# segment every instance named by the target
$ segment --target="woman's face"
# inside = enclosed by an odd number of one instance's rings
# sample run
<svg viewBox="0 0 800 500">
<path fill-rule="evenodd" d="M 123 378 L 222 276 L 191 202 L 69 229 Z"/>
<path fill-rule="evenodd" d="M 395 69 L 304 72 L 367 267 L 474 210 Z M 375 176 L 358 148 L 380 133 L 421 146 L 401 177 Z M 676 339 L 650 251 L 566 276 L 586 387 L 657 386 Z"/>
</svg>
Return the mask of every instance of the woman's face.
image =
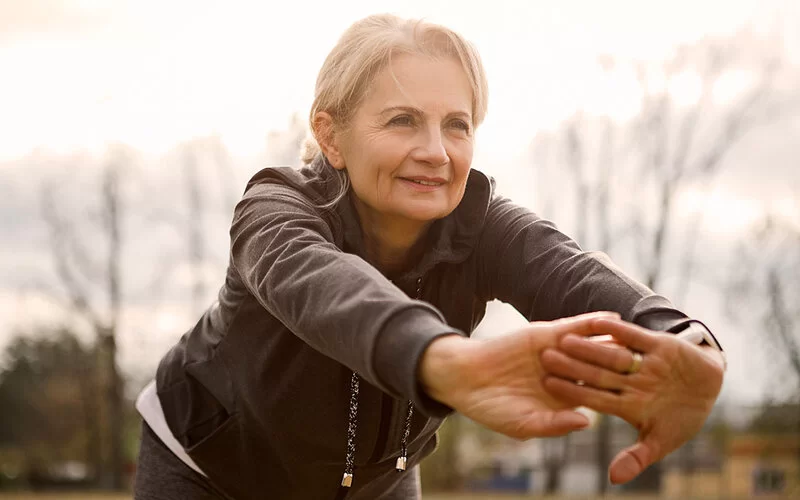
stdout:
<svg viewBox="0 0 800 500">
<path fill-rule="evenodd" d="M 366 216 L 372 223 L 400 219 L 425 223 L 444 217 L 453 211 L 462 199 L 473 155 L 472 90 L 466 75 L 458 63 L 450 59 L 433 59 L 418 55 L 402 54 L 394 58 L 392 65 L 377 76 L 368 94 L 339 142 L 342 162 L 333 166 L 347 169 L 362 219 Z"/>
</svg>

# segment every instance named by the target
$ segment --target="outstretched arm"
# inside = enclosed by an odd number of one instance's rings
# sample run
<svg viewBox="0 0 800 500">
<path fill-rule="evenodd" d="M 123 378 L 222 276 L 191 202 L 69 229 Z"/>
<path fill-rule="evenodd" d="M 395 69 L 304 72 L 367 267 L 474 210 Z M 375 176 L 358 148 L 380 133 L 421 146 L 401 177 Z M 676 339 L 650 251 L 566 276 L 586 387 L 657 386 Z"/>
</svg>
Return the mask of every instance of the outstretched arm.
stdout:
<svg viewBox="0 0 800 500">
<path fill-rule="evenodd" d="M 721 382 L 721 357 L 709 347 L 698 347 L 663 334 L 680 332 L 694 322 L 668 301 L 626 275 L 602 253 L 582 251 L 576 243 L 557 230 L 554 225 L 503 198 L 494 198 L 489 211 L 482 246 L 482 281 L 488 291 L 488 298 L 498 298 L 513 305 L 530 320 L 558 318 L 595 310 L 617 311 L 625 321 L 600 321 L 596 323 L 597 333 L 613 333 L 618 342 L 627 345 L 636 339 L 624 334 L 632 330 L 657 337 L 659 348 L 645 354 L 641 372 L 634 375 L 621 374 L 632 364 L 630 351 L 567 336 L 558 342 L 558 349 L 548 347 L 541 358 L 542 368 L 549 373 L 545 387 L 552 395 L 578 405 L 621 416 L 640 430 L 640 442 L 621 453 L 613 463 L 610 473 L 613 482 L 626 482 L 694 435 L 706 419 L 717 396 Z M 615 371 L 611 360 L 617 360 Z"/>
<path fill-rule="evenodd" d="M 657 331 L 678 331 L 688 325 L 690 319 L 667 300 L 627 275 L 604 253 L 583 251 L 576 242 L 557 229 L 555 225 L 505 198 L 495 196 L 490 203 L 478 249 L 479 282 L 487 300 L 498 299 L 512 305 L 530 321 L 549 320 L 573 316 L 593 311 L 614 311 L 620 313 L 623 319 Z"/>
<path fill-rule="evenodd" d="M 460 333 L 448 325 L 438 310 L 425 302 L 413 300 L 360 257 L 343 252 L 335 240 L 332 225 L 336 221 L 326 219 L 313 203 L 295 190 L 274 182 L 265 182 L 250 187 L 235 211 L 231 232 L 232 263 L 248 291 L 271 314 L 311 347 L 357 372 L 370 383 L 399 398 L 410 399 L 426 414 L 443 415 L 451 410 L 430 399 L 420 390 L 416 375 L 416 368 L 423 351 L 438 336 Z"/>
</svg>

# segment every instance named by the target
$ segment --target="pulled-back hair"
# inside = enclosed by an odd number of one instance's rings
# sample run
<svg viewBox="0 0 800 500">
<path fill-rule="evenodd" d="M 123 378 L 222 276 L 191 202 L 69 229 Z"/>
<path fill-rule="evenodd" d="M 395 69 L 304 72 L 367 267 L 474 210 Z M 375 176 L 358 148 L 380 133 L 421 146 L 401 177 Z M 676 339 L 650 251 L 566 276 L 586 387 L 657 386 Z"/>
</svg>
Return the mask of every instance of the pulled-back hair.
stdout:
<svg viewBox="0 0 800 500">
<path fill-rule="evenodd" d="M 314 117 L 319 112 L 326 112 L 331 115 L 336 127 L 346 127 L 366 95 L 370 86 L 378 74 L 391 63 L 392 56 L 396 54 L 417 54 L 440 58 L 445 57 L 453 58 L 461 64 L 471 86 L 473 95 L 472 109 L 473 127 L 477 127 L 484 120 L 487 110 L 488 86 L 483 66 L 478 53 L 474 46 L 457 33 L 443 26 L 421 20 L 405 19 L 389 14 L 370 15 L 351 25 L 343 34 L 322 65 L 316 83 L 315 96 L 309 115 L 312 134 Z M 304 144 L 301 157 L 304 163 L 309 164 L 321 153 L 315 137 L 309 136 Z"/>
</svg>

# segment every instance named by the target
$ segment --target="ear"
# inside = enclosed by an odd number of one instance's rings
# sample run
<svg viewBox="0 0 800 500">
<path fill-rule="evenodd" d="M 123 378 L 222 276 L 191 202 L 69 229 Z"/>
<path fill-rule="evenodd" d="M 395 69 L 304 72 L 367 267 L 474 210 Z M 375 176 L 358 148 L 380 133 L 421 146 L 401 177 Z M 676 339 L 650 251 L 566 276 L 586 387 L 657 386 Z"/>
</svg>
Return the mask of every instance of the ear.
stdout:
<svg viewBox="0 0 800 500">
<path fill-rule="evenodd" d="M 318 112 L 314 117 L 312 125 L 315 136 L 322 152 L 328 160 L 331 165 L 338 170 L 345 169 L 345 164 L 344 159 L 342 155 L 340 143 L 340 136 L 337 134 L 332 116 L 326 112 Z"/>
</svg>

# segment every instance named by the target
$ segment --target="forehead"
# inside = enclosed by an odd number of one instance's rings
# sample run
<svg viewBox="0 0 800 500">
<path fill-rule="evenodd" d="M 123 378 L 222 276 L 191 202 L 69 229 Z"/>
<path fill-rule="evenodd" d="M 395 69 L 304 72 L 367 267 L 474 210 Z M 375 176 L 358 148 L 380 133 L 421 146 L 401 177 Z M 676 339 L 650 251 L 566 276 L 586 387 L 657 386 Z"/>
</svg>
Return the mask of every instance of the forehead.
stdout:
<svg viewBox="0 0 800 500">
<path fill-rule="evenodd" d="M 394 56 L 391 63 L 377 75 L 361 107 L 365 113 L 379 113 L 388 107 L 399 106 L 415 107 L 427 113 L 447 114 L 457 112 L 472 114 L 473 92 L 467 76 L 459 62 L 451 58 L 436 58 L 415 54 L 400 54 Z"/>
</svg>

